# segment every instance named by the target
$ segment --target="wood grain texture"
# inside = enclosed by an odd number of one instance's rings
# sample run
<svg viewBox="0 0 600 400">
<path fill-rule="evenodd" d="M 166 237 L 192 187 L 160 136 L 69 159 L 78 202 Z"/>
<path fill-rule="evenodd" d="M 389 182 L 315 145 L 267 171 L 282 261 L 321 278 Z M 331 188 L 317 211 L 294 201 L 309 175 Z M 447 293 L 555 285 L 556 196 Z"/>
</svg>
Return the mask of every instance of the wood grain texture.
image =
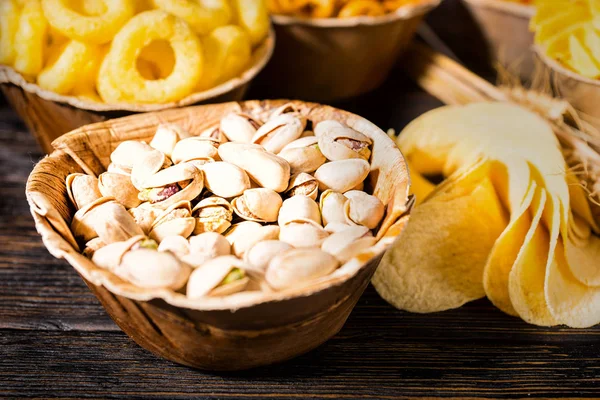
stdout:
<svg viewBox="0 0 600 400">
<path fill-rule="evenodd" d="M 456 310 L 428 315 L 411 314 L 396 310 L 383 301 L 371 287 L 367 288 L 342 330 L 330 341 L 308 354 L 282 364 L 236 374 L 207 374 L 160 359 L 138 346 L 115 325 L 72 267 L 48 254 L 35 230 L 25 199 L 25 181 L 34 164 L 41 156 L 34 139 L 5 103 L 0 103 L 0 398 L 89 398 L 180 399 L 195 398 L 218 399 L 301 399 L 305 398 L 386 399 L 425 397 L 466 398 L 600 398 L 600 328 L 580 329 L 535 327 L 501 313 L 486 300 L 477 301 Z M 360 114 L 385 129 L 392 127 L 399 130 L 416 115 L 441 104 L 400 77 L 398 69 L 379 90 L 336 106 Z M 439 30 L 456 35 L 468 44 L 470 39 L 457 23 L 448 23 L 448 15 L 439 12 L 456 12 L 455 0 L 447 0 L 431 17 L 444 26 Z M 252 97 L 276 97 L 256 86 Z M 471 51 L 464 45 L 456 50 L 461 56 Z M 455 35 L 447 43 L 461 43 Z M 463 14 L 450 14 L 452 21 Z"/>
</svg>

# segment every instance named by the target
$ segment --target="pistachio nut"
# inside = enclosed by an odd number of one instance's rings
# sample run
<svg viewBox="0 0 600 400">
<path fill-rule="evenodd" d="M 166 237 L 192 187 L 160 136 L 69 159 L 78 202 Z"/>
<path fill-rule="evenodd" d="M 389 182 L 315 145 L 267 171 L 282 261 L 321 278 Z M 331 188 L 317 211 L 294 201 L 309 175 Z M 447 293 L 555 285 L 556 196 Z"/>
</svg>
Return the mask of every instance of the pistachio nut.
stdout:
<svg viewBox="0 0 600 400">
<path fill-rule="evenodd" d="M 291 249 L 273 258 L 270 262 L 265 274 L 265 278 L 268 284 L 276 290 L 280 290 L 306 283 L 311 281 L 328 275 L 338 268 L 339 264 L 338 260 L 329 254 L 320 250 L 312 249 Z"/>
<path fill-rule="evenodd" d="M 159 125 L 153 138 L 150 143 L 151 147 L 162 152 L 169 157 L 171 157 L 173 151 L 178 141 L 182 140 L 191 136 L 190 133 L 179 125 L 174 123 L 165 123 Z"/>
<path fill-rule="evenodd" d="M 113 196 L 118 202 L 122 204 L 128 209 L 137 207 L 141 202 L 138 197 L 139 192 L 133 185 L 129 176 L 124 175 L 112 172 L 105 172 L 100 175 L 98 179 L 98 187 L 103 196 Z"/>
<path fill-rule="evenodd" d="M 83 252 L 83 255 L 91 259 L 97 250 L 107 245 L 99 238 L 97 237 L 86 243 L 85 248 Z"/>
<path fill-rule="evenodd" d="M 206 232 L 199 235 L 191 237 L 189 240 L 189 253 L 181 257 L 182 261 L 195 268 L 216 257 L 230 255 L 231 253 L 231 246 L 227 239 L 221 235 L 215 232 Z"/>
<path fill-rule="evenodd" d="M 219 146 L 218 152 L 221 159 L 235 165 L 244 170 L 248 173 L 249 177 L 262 187 L 270 189 L 280 193 L 287 189 L 290 177 L 290 166 L 286 160 L 266 151 L 257 145 L 234 143 L 229 142 Z"/>
<path fill-rule="evenodd" d="M 324 121 L 315 126 L 315 131 L 318 138 L 319 147 L 324 156 L 328 159 L 334 161 L 355 158 L 361 158 L 368 161 L 370 157 L 371 153 L 369 146 L 373 143 L 371 139 L 365 135 L 349 127 L 334 121 Z"/>
<path fill-rule="evenodd" d="M 369 229 L 363 226 L 348 226 L 347 228 L 331 235 L 323 242 L 321 249 L 337 258 L 342 264 L 346 262 L 366 249 L 371 247 L 376 243 L 376 239 L 372 235 Z"/>
<path fill-rule="evenodd" d="M 283 149 L 278 155 L 286 160 L 290 165 L 292 175 L 301 172 L 305 172 L 309 173 L 313 172 L 326 162 L 326 158 L 321 152 L 317 143 L 317 139 L 314 135 L 310 137 L 301 138 L 291 143 Z"/>
<path fill-rule="evenodd" d="M 233 216 L 233 208 L 228 201 L 219 197 L 213 196 L 202 200 L 192 209 L 193 215 L 196 219 L 196 226 L 194 230 L 194 234 L 200 234 L 204 232 L 210 232 L 223 233 L 230 227 Z"/>
<path fill-rule="evenodd" d="M 285 104 L 275 109 L 271 114 L 269 118 L 270 119 L 274 118 L 278 116 L 287 114 L 295 116 L 301 119 L 304 125 L 306 125 L 306 118 L 302 116 L 301 112 L 297 105 L 293 103 L 285 103 Z"/>
<path fill-rule="evenodd" d="M 172 152 L 171 158 L 174 164 L 194 160 L 201 160 L 214 159 L 217 155 L 217 148 L 212 140 L 196 137 L 191 137 L 179 141 L 175 146 Z"/>
<path fill-rule="evenodd" d="M 286 199 L 279 210 L 279 214 L 277 220 L 279 225 L 283 226 L 289 222 L 303 220 L 309 220 L 321 225 L 321 216 L 318 204 L 309 197 L 298 195 Z"/>
<path fill-rule="evenodd" d="M 246 172 L 238 166 L 228 162 L 216 162 L 203 165 L 201 168 L 205 178 L 205 183 L 208 190 L 218 196 L 228 198 L 238 196 L 246 190 L 250 188 L 250 181 Z"/>
<path fill-rule="evenodd" d="M 249 282 L 249 278 L 246 276 L 244 263 L 239 259 L 233 256 L 220 256 L 209 261 L 194 270 L 190 276 L 188 281 L 186 293 L 187 297 L 191 299 L 197 299 L 206 296 L 223 296 L 239 292 L 245 289 Z"/>
<path fill-rule="evenodd" d="M 350 190 L 360 183 L 363 182 L 370 172 L 370 166 L 368 162 L 359 158 L 349 159 L 329 162 L 323 165 L 314 173 L 314 177 L 319 181 L 319 190 L 323 192 L 328 189 L 333 190 L 337 192 L 344 193 Z"/>
<path fill-rule="evenodd" d="M 231 244 L 233 253 L 239 257 L 243 257 L 246 251 L 250 249 L 254 245 L 260 241 L 277 239 L 280 233 L 280 226 L 272 225 L 263 226 L 256 222 L 250 221 L 245 221 L 240 223 L 232 225 L 229 231 L 225 232 L 225 237 Z"/>
<path fill-rule="evenodd" d="M 78 210 L 87 205 L 95 201 L 103 196 L 98 187 L 98 179 L 93 176 L 80 173 L 74 173 L 68 175 L 66 178 L 66 187 L 69 198 L 76 209 Z"/>
<path fill-rule="evenodd" d="M 142 248 L 126 252 L 122 257 L 120 265 L 112 271 L 116 275 L 142 288 L 153 289 L 165 288 L 177 290 L 184 286 L 191 272 L 191 268 L 182 262 L 173 254 L 169 252 L 160 252 L 155 249 Z"/>
<path fill-rule="evenodd" d="M 220 144 L 228 141 L 227 137 L 223 134 L 220 128 L 220 122 L 218 122 L 208 128 L 204 129 L 198 136 L 199 137 L 209 139 L 213 141 L 216 147 Z"/>
<path fill-rule="evenodd" d="M 274 153 L 278 153 L 288 144 L 299 138 L 303 131 L 306 122 L 291 113 L 285 113 L 271 118 L 257 130 L 252 139 L 252 143 L 261 145 L 268 151 Z"/>
<path fill-rule="evenodd" d="M 247 251 L 244 256 L 244 260 L 248 265 L 249 271 L 259 275 L 259 276 L 263 276 L 270 261 L 276 256 L 293 248 L 290 244 L 277 240 L 265 240 L 267 241 L 258 242 Z"/>
<path fill-rule="evenodd" d="M 261 222 L 273 222 L 277 220 L 279 211 L 282 204 L 282 199 L 280 195 L 273 190 L 264 188 L 246 189 L 241 196 L 234 199 L 231 203 L 236 214 L 245 220 Z"/>
<path fill-rule="evenodd" d="M 107 172 L 116 173 L 128 176 L 130 176 L 131 172 L 131 170 L 126 170 L 124 169 L 120 166 L 113 163 L 110 163 L 107 168 Z"/>
<path fill-rule="evenodd" d="M 110 157 L 111 163 L 117 168 L 124 172 L 130 173 L 135 164 L 143 160 L 148 153 L 155 150 L 149 145 L 143 142 L 132 140 L 126 140 L 128 141 L 121 142 L 111 154 Z M 164 161 L 168 163 L 170 161 Z"/>
<path fill-rule="evenodd" d="M 345 222 L 331 222 L 327 224 L 326 224 L 324 228 L 327 232 L 331 234 L 339 232 L 346 229 L 350 226 Z"/>
<path fill-rule="evenodd" d="M 375 229 L 383 217 L 385 212 L 385 207 L 381 201 L 376 197 L 361 191 L 352 190 L 345 193 L 345 195 L 348 199 L 344 206 L 344 213 L 346 218 L 346 222 L 350 224 L 363 225 L 370 229 Z"/>
<path fill-rule="evenodd" d="M 132 184 L 141 192 L 144 188 L 145 181 L 165 167 L 165 163 L 168 158 L 165 154 L 158 150 L 153 149 L 153 150 L 145 154 L 144 157 L 133 165 L 130 176 Z"/>
<path fill-rule="evenodd" d="M 312 247 L 320 247 L 323 242 L 328 236 L 329 234 L 322 226 L 311 220 L 307 220 L 303 221 L 293 221 L 288 223 L 280 228 L 279 240 L 287 243 L 297 248 Z"/>
<path fill-rule="evenodd" d="M 143 231 L 135 222 L 133 218 L 126 210 L 123 206 L 110 197 L 103 197 L 87 205 L 76 212 L 71 223 L 71 229 L 75 238 L 82 242 L 86 243 L 97 237 L 107 244 L 126 240 L 134 236 L 143 235 Z"/>
<path fill-rule="evenodd" d="M 149 235 L 150 238 L 160 243 L 165 237 L 176 235 L 186 238 L 195 230 L 196 220 L 192 217 L 191 202 L 184 200 L 173 204 L 166 209 L 157 217 L 152 225 Z"/>
<path fill-rule="evenodd" d="M 198 159 L 194 159 L 187 162 L 195 166 L 197 169 L 202 170 L 202 166 L 209 163 L 215 162 L 216 160 L 212 158 L 206 157 L 208 158 Z"/>
<path fill-rule="evenodd" d="M 118 268 L 121 263 L 122 258 L 125 253 L 131 250 L 135 247 L 136 249 L 141 247 L 140 244 L 148 239 L 143 235 L 139 235 L 131 237 L 127 240 L 116 242 L 106 245 L 95 251 L 92 258 L 93 263 L 102 268 L 112 271 Z"/>
<path fill-rule="evenodd" d="M 231 142 L 244 143 L 250 143 L 257 130 L 261 125 L 259 122 L 250 116 L 242 113 L 229 113 L 221 119 L 220 126 L 220 130 Z"/>
<path fill-rule="evenodd" d="M 324 226 L 333 223 L 342 223 L 347 224 L 344 209 L 345 204 L 348 199 L 342 194 L 328 189 L 321 194 L 319 205 Z"/>
<path fill-rule="evenodd" d="M 149 202 L 146 202 L 141 204 L 137 207 L 129 209 L 128 211 L 133 218 L 136 223 L 142 230 L 146 235 L 149 233 L 155 220 L 162 211 L 162 210 L 153 207 Z"/>
<path fill-rule="evenodd" d="M 290 178 L 290 182 L 285 194 L 290 197 L 301 195 L 307 196 L 313 200 L 316 200 L 318 195 L 318 181 L 312 176 L 306 173 L 302 172 L 294 175 Z"/>
<path fill-rule="evenodd" d="M 157 251 L 168 251 L 174 254 L 181 259 L 183 257 L 190 253 L 190 248 L 188 240 L 182 236 L 176 235 L 171 235 L 163 238 L 158 246 Z"/>
<path fill-rule="evenodd" d="M 184 200 L 191 201 L 199 196 L 204 186 L 204 181 L 203 174 L 193 164 L 187 163 L 180 163 L 168 168 L 161 170 L 142 181 L 142 189 L 138 196 L 142 201 L 148 201 L 155 207 L 165 209 L 178 202 Z"/>
</svg>

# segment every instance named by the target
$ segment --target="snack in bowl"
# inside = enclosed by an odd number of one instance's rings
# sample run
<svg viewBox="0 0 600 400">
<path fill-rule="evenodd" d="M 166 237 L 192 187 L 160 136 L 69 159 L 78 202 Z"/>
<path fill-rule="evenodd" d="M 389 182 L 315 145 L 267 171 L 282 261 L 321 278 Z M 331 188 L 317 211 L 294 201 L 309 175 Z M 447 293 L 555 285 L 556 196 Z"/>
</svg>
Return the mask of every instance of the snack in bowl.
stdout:
<svg viewBox="0 0 600 400">
<path fill-rule="evenodd" d="M 122 329 L 144 347 L 177 362 L 209 369 L 242 369 L 288 359 L 318 346 L 339 330 L 370 278 L 381 256 L 406 223 L 412 203 L 408 195 L 408 176 L 401 153 L 385 133 L 358 116 L 328 107 L 297 102 L 246 102 L 211 105 L 122 118 L 83 128 L 54 142 L 60 150 L 38 164 L 30 179 L 28 193 L 44 241 L 54 255 L 67 259 L 80 273 Z M 352 192 L 335 194 L 349 203 L 346 213 L 343 201 L 324 205 L 327 215 L 341 214 L 344 218 L 325 226 L 318 201 L 319 187 L 315 172 L 328 164 L 349 159 L 316 163 L 294 177 L 287 161 L 252 140 L 281 148 L 313 133 L 312 128 L 332 120 L 369 138 L 369 159 L 354 158 L 361 173 L 334 172 Z M 272 127 L 269 121 L 279 120 L 284 115 L 289 124 Z M 220 136 L 221 131 L 242 140 L 235 142 Z M 53 170 L 50 186 L 43 170 Z M 368 165 L 368 175 L 362 173 L 363 163 Z M 144 317 L 135 311 L 143 308 Z"/>
<path fill-rule="evenodd" d="M 587 327 L 600 323 L 600 264 L 596 261 L 600 250 L 600 225 L 590 206 L 598 194 L 588 194 L 570 172 L 565 156 L 551 125 L 541 117 L 519 106 L 506 103 L 476 103 L 465 106 L 447 106 L 426 113 L 411 123 L 399 136 L 398 145 L 406 156 L 415 179 L 413 189 L 421 197 L 401 240 L 388 252 L 374 276 L 373 282 L 380 295 L 399 308 L 416 312 L 434 312 L 459 307 L 465 303 L 486 296 L 501 310 L 536 325 L 549 326 L 562 324 L 572 327 Z M 440 175 L 446 179 L 436 187 L 426 177 Z"/>
<path fill-rule="evenodd" d="M 185 0 L 169 1 L 156 1 L 140 6 L 141 2 L 128 0 L 78 1 L 52 0 L 7 1 L 2 3 L 0 40 L 2 44 L 0 60 L 3 65 L 14 68 L 28 82 L 35 82 L 42 89 L 60 95 L 79 98 L 90 102 L 113 104 L 164 104 L 180 101 L 196 93 L 213 88 L 240 75 L 250 67 L 253 53 L 265 42 L 269 32 L 268 16 L 262 0 L 248 0 L 245 9 L 234 8 L 227 1 L 199 2 Z"/>
<path fill-rule="evenodd" d="M 426 2 L 426 0 L 323 0 L 319 1 L 309 0 L 271 0 L 268 2 L 269 10 L 272 14 L 291 15 L 295 15 L 310 18 L 349 18 L 363 16 L 368 16 L 372 17 L 379 16 L 395 11 L 404 6 L 417 4 Z"/>
</svg>

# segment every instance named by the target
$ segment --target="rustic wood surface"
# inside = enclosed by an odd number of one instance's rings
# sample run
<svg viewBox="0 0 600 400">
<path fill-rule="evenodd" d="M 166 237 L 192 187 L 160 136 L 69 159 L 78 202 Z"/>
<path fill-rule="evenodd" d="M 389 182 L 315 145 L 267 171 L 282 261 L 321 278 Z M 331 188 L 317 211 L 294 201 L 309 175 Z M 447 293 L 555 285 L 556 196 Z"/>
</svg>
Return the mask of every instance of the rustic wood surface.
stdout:
<svg viewBox="0 0 600 400">
<path fill-rule="evenodd" d="M 563 328 L 538 328 L 501 313 L 486 300 L 477 301 L 457 310 L 430 315 L 411 314 L 396 310 L 380 299 L 372 287 L 368 288 L 340 333 L 315 351 L 282 364 L 240 373 L 218 374 L 204 373 L 160 359 L 136 345 L 113 323 L 77 274 L 67 263 L 54 259 L 45 249 L 35 230 L 25 199 L 25 181 L 34 164 L 41 156 L 34 139 L 4 100 L 0 104 L 0 398 L 167 398 L 172 399 L 195 398 L 225 399 L 234 398 L 358 398 L 381 399 L 420 397 L 490 398 L 527 397 L 600 397 L 600 327 L 578 330 Z M 398 69 L 381 89 L 339 106 L 367 117 L 381 127 L 399 129 L 419 114 L 441 104 L 401 77 Z M 478 43 L 462 21 L 466 16 L 463 9 L 450 3 L 434 13 L 429 20 L 463 60 L 472 60 L 472 47 Z M 485 65 L 472 62 L 467 66 L 484 73 Z M 262 95 L 260 87 L 254 87 L 255 96 Z"/>
</svg>

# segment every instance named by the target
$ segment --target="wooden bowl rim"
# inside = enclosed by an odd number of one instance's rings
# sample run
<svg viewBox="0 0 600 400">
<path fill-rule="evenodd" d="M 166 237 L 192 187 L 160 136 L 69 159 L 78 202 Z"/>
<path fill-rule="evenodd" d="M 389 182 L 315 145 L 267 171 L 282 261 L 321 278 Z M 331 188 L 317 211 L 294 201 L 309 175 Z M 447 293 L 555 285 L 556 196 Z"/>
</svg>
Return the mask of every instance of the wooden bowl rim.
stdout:
<svg viewBox="0 0 600 400">
<path fill-rule="evenodd" d="M 310 18 L 293 16 L 276 14 L 271 14 L 272 24 L 284 26 L 293 26 L 297 25 L 318 28 L 349 28 L 381 25 L 398 21 L 405 21 L 426 14 L 438 6 L 442 0 L 429 0 L 420 4 L 413 4 L 400 7 L 396 11 L 380 16 L 360 16 L 349 18 Z"/>
<path fill-rule="evenodd" d="M 116 103 L 110 104 L 90 101 L 73 96 L 62 95 L 41 88 L 34 82 L 29 82 L 19 73 L 11 67 L 4 65 L 0 65 L 0 83 L 8 83 L 16 85 L 26 91 L 37 95 L 43 99 L 69 105 L 80 109 L 99 112 L 124 111 L 133 112 L 150 112 L 192 105 L 199 102 L 206 101 L 232 91 L 246 84 L 256 77 L 264 68 L 273 55 L 276 39 L 272 25 L 268 36 L 259 46 L 254 49 L 252 55 L 254 63 L 240 75 L 207 90 L 193 93 L 178 101 L 158 104 L 144 104 Z"/>
<path fill-rule="evenodd" d="M 530 19 L 535 13 L 535 6 L 516 3 L 510 2 L 503 0 L 464 0 L 465 2 L 474 7 L 478 7 L 492 9 L 506 14 L 510 14 L 516 17 L 527 19 Z"/>
<path fill-rule="evenodd" d="M 407 221 L 413 205 L 413 197 L 409 196 L 410 184 L 410 177 L 406 160 L 391 138 L 373 123 L 356 114 L 336 108 L 308 102 L 297 101 L 311 111 L 316 107 L 341 114 L 352 127 L 359 125 L 363 131 L 367 130 L 377 136 L 377 140 L 383 142 L 384 148 L 390 147 L 398 157 L 394 165 L 404 169 L 405 180 L 396 182 L 387 205 L 394 205 L 392 213 L 394 219 L 383 232 L 393 232 L 381 238 L 376 245 L 359 254 L 344 265 L 344 270 L 340 272 L 311 282 L 304 286 L 266 294 L 246 292 L 224 297 L 189 299 L 183 294 L 176 293 L 169 289 L 148 290 L 136 287 L 117 278 L 111 273 L 96 266 L 55 230 L 49 220 L 50 215 L 57 214 L 56 210 L 40 203 L 46 196 L 30 188 L 30 184 L 41 168 L 62 156 L 68 156 L 63 149 L 58 149 L 43 159 L 35 166 L 28 179 L 26 193 L 36 227 L 47 249 L 57 258 L 63 258 L 87 280 L 95 285 L 104 287 L 112 293 L 134 300 L 145 301 L 160 299 L 174 306 L 188 309 L 204 311 L 227 310 L 233 311 L 270 303 L 282 302 L 293 299 L 312 296 L 332 288 L 346 284 L 374 259 L 379 256 L 397 239 L 402 228 Z M 186 107 L 178 110 L 190 114 L 199 108 L 220 106 L 224 108 L 239 104 L 259 105 L 265 110 L 272 110 L 289 101 L 275 100 L 267 100 L 268 107 L 263 106 L 264 102 L 251 101 L 222 103 L 215 105 L 202 105 Z M 94 135 L 94 132 L 86 132 L 83 126 L 62 136 L 55 143 L 63 144 L 72 137 Z M 143 113 L 115 119 L 120 120 L 143 119 L 154 113 Z M 103 125 L 103 121 L 92 125 Z M 401 191 L 404 186 L 406 193 Z M 399 201 L 395 196 L 402 197 Z"/>
<path fill-rule="evenodd" d="M 546 66 L 548 66 L 552 71 L 578 81 L 582 83 L 597 87 L 600 87 L 600 80 L 596 80 L 588 78 L 573 71 L 567 68 L 562 65 L 556 60 L 550 57 L 544 53 L 540 46 L 534 46 L 533 49 L 536 54 Z"/>
</svg>

